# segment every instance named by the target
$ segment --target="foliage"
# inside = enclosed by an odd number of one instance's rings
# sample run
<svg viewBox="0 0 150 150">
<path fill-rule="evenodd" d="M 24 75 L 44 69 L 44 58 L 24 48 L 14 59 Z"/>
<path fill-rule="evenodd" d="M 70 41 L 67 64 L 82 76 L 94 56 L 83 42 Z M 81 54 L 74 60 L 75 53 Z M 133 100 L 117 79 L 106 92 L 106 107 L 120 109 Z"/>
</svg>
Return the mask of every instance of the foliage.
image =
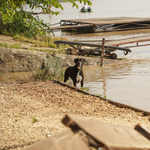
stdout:
<svg viewBox="0 0 150 150">
<path fill-rule="evenodd" d="M 44 69 L 42 70 L 37 70 L 35 75 L 34 73 L 34 79 L 37 80 L 58 80 L 62 81 L 63 80 L 63 76 L 64 72 L 62 68 L 62 59 L 60 58 L 55 57 L 53 58 L 54 57 L 49 57 L 47 61 L 45 63 Z"/>
<path fill-rule="evenodd" d="M 3 7 L 4 8 L 1 8 L 2 21 L 4 26 L 7 30 L 10 35 L 20 34 L 24 34 L 25 36 L 30 38 L 36 36 L 38 34 L 46 34 L 44 31 L 43 33 L 38 30 L 41 28 L 48 27 L 48 24 L 43 23 L 43 21 L 38 18 L 40 17 L 36 17 L 36 18 L 31 15 L 31 13 L 28 13 L 23 10 L 23 7 L 20 7 L 18 10 L 17 7 L 13 1 L 9 0 L 8 0 Z"/>
<path fill-rule="evenodd" d="M 32 38 L 30 37 L 35 37 L 36 35 L 45 36 L 47 34 L 44 29 L 46 27 L 49 29 L 49 24 L 45 23 L 37 17 L 36 18 L 32 16 L 32 14 L 23 10 L 23 5 L 25 2 L 29 5 L 31 9 L 38 8 L 42 8 L 43 11 L 48 13 L 49 12 L 54 15 L 54 14 L 58 16 L 59 12 L 55 12 L 49 9 L 49 5 L 50 7 L 61 8 L 63 11 L 63 8 L 61 4 L 58 0 L 36 0 L 36 2 L 35 2 L 32 0 L 6 0 L 0 0 L 0 12 L 1 16 L 0 21 L 2 20 L 4 31 L 6 28 L 10 35 L 21 34 L 22 34 L 27 37 Z M 78 9 L 78 5 L 75 3 L 78 1 L 74 0 L 64 0 L 64 2 L 70 2 L 72 5 L 72 7 L 77 7 Z M 88 5 L 91 5 L 91 2 L 88 0 L 77 0 L 81 3 L 84 2 L 88 3 Z M 42 31 L 39 31 L 39 29 L 43 29 Z M 3 31 L 0 31 L 1 32 L 3 33 Z"/>
</svg>

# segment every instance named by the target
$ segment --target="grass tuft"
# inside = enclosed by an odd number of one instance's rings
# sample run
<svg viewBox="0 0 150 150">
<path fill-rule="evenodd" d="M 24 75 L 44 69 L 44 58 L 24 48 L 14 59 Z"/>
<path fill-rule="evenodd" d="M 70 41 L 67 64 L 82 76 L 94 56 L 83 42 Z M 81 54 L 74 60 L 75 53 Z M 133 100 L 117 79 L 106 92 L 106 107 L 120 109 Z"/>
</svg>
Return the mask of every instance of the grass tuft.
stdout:
<svg viewBox="0 0 150 150">
<path fill-rule="evenodd" d="M 38 121 L 37 118 L 36 119 L 33 115 L 32 122 L 33 123 L 34 123 Z"/>
<path fill-rule="evenodd" d="M 81 87 L 81 89 L 87 92 L 91 89 L 88 87 Z"/>
</svg>

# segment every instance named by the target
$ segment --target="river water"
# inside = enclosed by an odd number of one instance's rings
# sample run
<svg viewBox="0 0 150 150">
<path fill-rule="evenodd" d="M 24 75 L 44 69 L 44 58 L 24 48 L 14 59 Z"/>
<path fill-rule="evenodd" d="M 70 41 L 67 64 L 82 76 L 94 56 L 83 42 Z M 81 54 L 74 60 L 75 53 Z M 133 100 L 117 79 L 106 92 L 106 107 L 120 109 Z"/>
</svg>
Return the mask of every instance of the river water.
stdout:
<svg viewBox="0 0 150 150">
<path fill-rule="evenodd" d="M 117 52 L 118 57 L 123 57 L 133 61 L 124 64 L 120 64 L 101 67 L 97 66 L 84 66 L 85 79 L 85 83 L 84 85 L 90 89 L 89 92 L 104 96 L 109 99 L 148 111 L 150 112 L 150 91 L 149 93 L 150 85 L 150 46 L 143 47 L 139 47 L 131 48 L 132 52 L 126 56 L 123 56 L 123 53 Z M 119 17 L 131 17 L 150 18 L 150 8 L 149 10 L 150 1 L 148 0 L 91 0 L 93 12 L 89 13 L 81 13 L 80 10 L 83 4 L 77 3 L 79 5 L 79 9 L 74 8 L 73 9 L 69 3 L 61 3 L 64 8 L 63 12 L 61 9 L 52 8 L 55 12 L 56 10 L 60 12 L 60 15 L 56 16 L 49 14 L 43 14 L 38 16 L 45 21 L 43 22 L 51 23 L 51 25 L 55 24 L 59 25 L 60 20 L 65 19 L 75 19 L 96 18 Z M 150 35 L 150 29 L 145 30 L 140 30 L 116 32 L 95 33 L 85 34 L 80 34 L 65 32 L 61 32 L 60 30 L 54 31 L 56 36 L 67 36 L 71 40 L 94 40 L 92 39 L 100 40 L 104 38 L 108 40 L 125 38 L 139 36 Z M 42 10 L 32 10 L 39 13 Z M 27 6 L 27 10 L 29 10 Z"/>
</svg>

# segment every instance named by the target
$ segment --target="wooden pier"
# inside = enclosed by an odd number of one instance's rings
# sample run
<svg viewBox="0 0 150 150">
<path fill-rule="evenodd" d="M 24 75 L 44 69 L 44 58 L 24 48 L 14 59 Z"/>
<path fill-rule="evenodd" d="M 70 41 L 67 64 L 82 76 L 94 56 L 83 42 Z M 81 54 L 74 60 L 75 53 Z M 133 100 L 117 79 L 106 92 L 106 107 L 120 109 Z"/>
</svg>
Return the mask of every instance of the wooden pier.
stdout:
<svg viewBox="0 0 150 150">
<path fill-rule="evenodd" d="M 122 39 L 110 41 L 107 42 L 107 44 L 112 46 L 116 46 L 127 45 L 125 46 L 129 48 L 133 47 L 146 46 L 150 45 L 150 43 L 146 43 L 144 42 L 149 42 L 150 40 L 150 35 L 148 36 L 143 36 L 128 38 Z M 130 46 L 127 44 L 132 44 L 135 43 L 135 45 Z"/>
<path fill-rule="evenodd" d="M 146 35 L 148 36 L 140 36 L 128 38 L 113 40 L 105 40 L 105 44 L 108 46 L 121 46 L 125 48 L 137 47 L 144 46 L 149 46 L 150 44 L 150 35 Z M 98 44 L 102 43 L 102 40 L 81 40 L 78 42 L 93 43 Z"/>
<path fill-rule="evenodd" d="M 150 18 L 144 18 L 126 17 L 116 17 L 112 18 L 100 18 L 82 19 L 77 19 L 61 20 L 60 22 L 60 26 L 56 27 L 50 27 L 50 29 L 55 30 L 55 29 L 68 30 L 72 30 L 86 32 L 101 32 L 112 31 L 129 30 L 142 29 L 146 29 L 150 28 Z"/>
</svg>

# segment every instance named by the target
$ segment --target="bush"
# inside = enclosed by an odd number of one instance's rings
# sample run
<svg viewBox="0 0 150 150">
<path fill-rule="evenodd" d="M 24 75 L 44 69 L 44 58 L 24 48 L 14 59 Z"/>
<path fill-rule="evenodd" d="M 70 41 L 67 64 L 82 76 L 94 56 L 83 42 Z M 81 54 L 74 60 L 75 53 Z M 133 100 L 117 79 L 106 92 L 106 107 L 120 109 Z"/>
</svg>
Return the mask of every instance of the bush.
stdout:
<svg viewBox="0 0 150 150">
<path fill-rule="evenodd" d="M 54 57 L 49 57 L 47 61 L 45 63 L 44 69 L 42 70 L 37 70 L 35 76 L 34 74 L 34 79 L 37 80 L 58 80 L 62 81 L 63 79 L 64 72 L 62 68 L 62 59 L 60 58 L 55 57 L 53 58 Z"/>
<path fill-rule="evenodd" d="M 19 10 L 13 1 L 9 0 L 8 0 L 3 7 L 3 9 L 1 6 L 1 16 L 3 24 L 5 28 L 6 30 L 7 28 L 8 33 L 12 36 L 16 34 L 22 34 L 27 37 L 29 38 L 34 37 L 38 35 L 46 35 L 46 34 L 45 30 L 39 31 L 39 29 L 44 29 L 46 26 L 48 29 L 49 25 L 49 24 L 44 23 L 42 19 L 41 21 L 38 16 L 36 18 L 32 16 L 32 14 L 23 10 L 23 7 L 20 7 Z"/>
</svg>

